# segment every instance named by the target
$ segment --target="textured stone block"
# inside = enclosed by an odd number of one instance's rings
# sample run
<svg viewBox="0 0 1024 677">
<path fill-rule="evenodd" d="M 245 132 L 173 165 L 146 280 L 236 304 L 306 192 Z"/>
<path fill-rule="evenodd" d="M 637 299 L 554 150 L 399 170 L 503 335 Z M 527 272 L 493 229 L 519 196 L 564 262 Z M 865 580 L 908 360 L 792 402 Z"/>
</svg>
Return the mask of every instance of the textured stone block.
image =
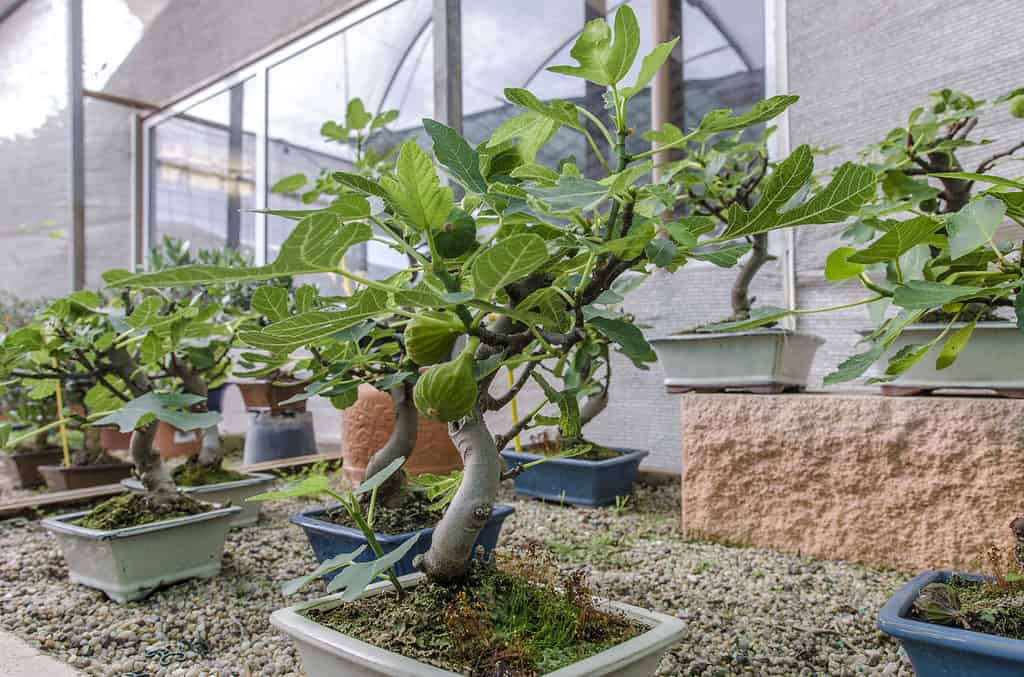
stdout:
<svg viewBox="0 0 1024 677">
<path fill-rule="evenodd" d="M 807 394 L 767 396 L 728 394 L 693 394 L 682 397 L 683 474 L 682 493 L 683 528 L 695 534 L 786 551 L 910 570 L 945 567 L 975 570 L 988 545 L 1011 546 L 1010 521 L 1024 512 L 1024 400 L 971 397 L 926 397 L 892 398 L 870 395 Z"/>
</svg>

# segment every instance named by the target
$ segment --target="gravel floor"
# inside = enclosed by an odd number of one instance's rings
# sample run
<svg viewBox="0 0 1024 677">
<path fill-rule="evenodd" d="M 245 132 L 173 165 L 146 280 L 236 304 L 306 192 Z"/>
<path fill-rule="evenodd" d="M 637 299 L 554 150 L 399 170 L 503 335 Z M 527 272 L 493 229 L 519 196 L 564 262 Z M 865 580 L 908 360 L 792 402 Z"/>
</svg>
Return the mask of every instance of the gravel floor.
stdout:
<svg viewBox="0 0 1024 677">
<path fill-rule="evenodd" d="M 640 488 L 624 511 L 577 509 L 505 496 L 518 510 L 506 523 L 501 547 L 514 549 L 529 540 L 541 540 L 566 568 L 589 565 L 596 593 L 676 615 L 688 621 L 687 635 L 661 662 L 659 675 L 913 675 L 896 643 L 877 632 L 874 619 L 881 604 L 907 576 L 837 562 L 823 561 L 760 550 L 686 541 L 678 534 L 679 485 Z M 67 583 L 67 568 L 49 535 L 25 519 L 0 522 L 0 626 L 91 675 L 132 677 L 174 675 L 301 675 L 297 653 L 267 622 L 269 612 L 286 604 L 278 589 L 279 582 L 305 572 L 315 563 L 301 530 L 287 522 L 287 515 L 310 506 L 293 501 L 267 505 L 260 525 L 229 534 L 222 574 L 215 579 L 182 583 L 157 592 L 145 601 L 118 606 L 101 593 Z"/>
</svg>

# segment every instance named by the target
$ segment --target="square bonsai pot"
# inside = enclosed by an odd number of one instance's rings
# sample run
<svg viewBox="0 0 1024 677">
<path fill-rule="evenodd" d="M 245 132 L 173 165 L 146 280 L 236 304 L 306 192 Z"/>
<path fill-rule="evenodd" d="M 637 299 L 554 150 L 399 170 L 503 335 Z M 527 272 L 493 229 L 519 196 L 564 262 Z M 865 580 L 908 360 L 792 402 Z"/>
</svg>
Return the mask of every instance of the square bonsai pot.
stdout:
<svg viewBox="0 0 1024 677">
<path fill-rule="evenodd" d="M 54 535 L 62 551 L 72 582 L 101 590 L 111 599 L 119 603 L 142 599 L 161 586 L 195 577 L 206 578 L 219 574 L 225 538 L 232 519 L 241 508 L 217 506 L 214 510 L 197 515 L 186 516 L 138 526 L 106 531 L 91 529 L 74 524 L 89 511 L 83 511 L 42 520 L 40 524 Z"/>
<path fill-rule="evenodd" d="M 41 484 L 45 481 L 39 471 L 40 465 L 56 465 L 61 463 L 63 458 L 63 450 L 57 446 L 43 449 L 20 451 L 0 452 L 0 474 L 7 480 L 7 484 L 15 488 L 28 488 Z"/>
<path fill-rule="evenodd" d="M 319 624 L 306 617 L 303 612 L 313 608 L 332 608 L 344 604 L 340 594 L 336 594 L 276 611 L 271 616 L 271 623 L 293 639 L 301 656 L 305 673 L 311 677 L 334 677 L 338 675 L 358 675 L 364 677 L 452 677 L 456 674 L 372 645 Z M 597 606 L 607 611 L 618 613 L 648 628 L 642 634 L 583 660 L 550 673 L 545 677 L 653 677 L 662 656 L 668 648 L 682 637 L 685 624 L 678 618 L 613 601 L 595 599 Z M 385 581 L 368 586 L 361 598 L 376 596 L 391 590 L 391 584 Z M 425 578 L 419 573 L 401 578 L 402 585 L 415 586 Z"/>
<path fill-rule="evenodd" d="M 48 487 L 52 491 L 64 491 L 118 483 L 122 480 L 131 476 L 133 464 L 125 462 L 117 463 L 83 466 L 42 465 L 38 468 Z"/>
<path fill-rule="evenodd" d="M 917 676 L 965 677 L 1019 677 L 1024 674 L 1024 641 L 924 622 L 909 617 L 912 606 L 922 588 L 928 584 L 946 582 L 955 572 L 936 570 L 925 572 L 917 576 L 896 592 L 881 610 L 878 625 L 880 630 L 899 639 L 909 657 Z M 957 574 L 967 579 L 982 580 L 981 576 Z"/>
<path fill-rule="evenodd" d="M 258 522 L 261 502 L 246 502 L 247 498 L 267 491 L 276 478 L 272 475 L 261 473 L 248 473 L 245 479 L 235 481 L 191 487 L 179 487 L 179 491 L 201 501 L 216 504 L 237 506 L 241 509 L 231 520 L 231 527 L 250 526 Z M 132 478 L 121 481 L 121 485 L 133 492 L 142 493 L 146 490 L 139 480 Z"/>
<path fill-rule="evenodd" d="M 303 529 L 318 561 L 322 562 L 343 553 L 351 552 L 368 543 L 359 529 L 339 525 L 321 518 L 331 510 L 338 508 L 326 508 L 303 512 L 288 518 Z M 376 534 L 376 538 L 385 554 L 393 550 L 418 532 L 419 538 L 407 554 L 393 566 L 393 570 L 399 576 L 415 573 L 413 562 L 415 557 L 426 552 L 431 544 L 433 528 L 395 535 Z M 490 518 L 477 538 L 476 547 L 482 546 L 487 554 L 491 553 L 496 545 L 503 522 L 515 510 L 511 505 L 494 505 Z M 355 561 L 368 561 L 377 558 L 368 548 Z M 329 579 L 334 576 L 330 574 L 325 577 Z"/>
<path fill-rule="evenodd" d="M 650 452 L 631 449 L 618 449 L 621 453 L 620 457 L 599 461 L 584 460 L 577 458 L 553 458 L 528 469 L 514 478 L 515 493 L 548 501 L 592 507 L 614 504 L 617 496 L 628 496 L 637 477 L 640 463 Z M 544 459 L 543 455 L 506 449 L 501 452 L 502 457 L 512 466 Z"/>
</svg>

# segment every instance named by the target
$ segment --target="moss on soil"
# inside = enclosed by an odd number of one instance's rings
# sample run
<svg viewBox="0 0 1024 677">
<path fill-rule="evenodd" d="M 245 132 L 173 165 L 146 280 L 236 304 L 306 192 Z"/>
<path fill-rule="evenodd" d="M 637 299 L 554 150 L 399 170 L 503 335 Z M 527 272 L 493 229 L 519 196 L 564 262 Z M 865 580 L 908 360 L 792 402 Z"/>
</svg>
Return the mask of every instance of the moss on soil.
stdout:
<svg viewBox="0 0 1024 677">
<path fill-rule="evenodd" d="M 173 469 L 172 476 L 175 484 L 184 487 L 194 487 L 242 480 L 247 479 L 247 475 L 220 467 L 212 468 L 204 466 L 195 461 L 191 460 Z"/>
<path fill-rule="evenodd" d="M 422 492 L 409 492 L 406 499 L 399 505 L 395 507 L 376 505 L 373 523 L 373 528 L 376 533 L 387 535 L 397 535 L 434 527 L 441 518 L 441 512 L 430 508 L 430 502 Z M 326 521 L 348 527 L 359 528 L 343 508 L 329 510 L 323 517 Z"/>
<path fill-rule="evenodd" d="M 914 613 L 918 619 L 943 625 L 949 625 L 979 632 L 1013 639 L 1024 640 L 1024 581 L 1016 579 L 1012 583 L 994 584 L 984 584 L 953 575 L 945 586 L 955 593 L 954 599 L 959 606 L 951 613 L 938 615 L 946 622 L 940 622 L 935 616 L 927 619 L 915 603 Z"/>
<path fill-rule="evenodd" d="M 128 493 L 111 498 L 101 503 L 76 522 L 78 526 L 100 530 L 112 530 L 142 525 L 207 512 L 213 508 L 181 493 L 165 503 L 158 503 L 146 494 Z"/>
<path fill-rule="evenodd" d="M 524 451 L 549 456 L 562 455 L 577 459 L 591 461 L 602 461 L 617 458 L 623 454 L 619 451 L 587 441 L 583 440 L 564 448 L 561 443 L 557 441 L 550 443 L 533 444 L 524 446 Z"/>
<path fill-rule="evenodd" d="M 546 674 L 615 646 L 641 633 L 644 628 L 623 617 L 594 608 L 583 574 L 576 571 L 554 584 L 558 576 L 548 567 L 519 563 L 509 569 L 479 564 L 464 583 L 447 587 L 426 580 L 399 600 L 393 591 L 326 610 L 311 609 L 306 615 L 316 622 L 379 647 L 449 671 L 476 676 L 529 677 Z M 537 579 L 540 575 L 549 577 L 547 583 Z"/>
</svg>

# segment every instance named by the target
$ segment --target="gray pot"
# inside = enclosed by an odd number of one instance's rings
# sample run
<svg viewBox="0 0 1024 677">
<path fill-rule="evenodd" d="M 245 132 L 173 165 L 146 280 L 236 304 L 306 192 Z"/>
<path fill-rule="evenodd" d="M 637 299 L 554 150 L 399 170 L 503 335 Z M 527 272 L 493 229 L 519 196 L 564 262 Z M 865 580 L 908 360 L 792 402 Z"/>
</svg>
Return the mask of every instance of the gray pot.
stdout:
<svg viewBox="0 0 1024 677">
<path fill-rule="evenodd" d="M 247 465 L 287 458 L 316 454 L 317 449 L 312 412 L 284 412 L 277 414 L 266 412 L 250 412 L 250 424 L 245 436 L 243 463 Z"/>
<path fill-rule="evenodd" d="M 344 604 L 336 594 L 276 611 L 271 616 L 271 624 L 288 634 L 295 642 L 302 658 L 305 673 L 311 677 L 334 677 L 341 675 L 356 677 L 452 677 L 456 674 L 371 645 L 309 620 L 299 612 L 315 607 L 331 608 Z M 622 614 L 650 628 L 643 634 L 588 658 L 551 673 L 545 677 L 588 677 L 605 676 L 628 677 L 653 677 L 664 652 L 682 637 L 685 624 L 680 619 L 625 604 L 598 599 L 598 607 Z M 368 587 L 361 597 L 373 596 L 389 591 L 391 583 L 384 581 Z M 414 586 L 424 579 L 423 573 L 415 573 L 399 579 L 407 586 Z"/>
<path fill-rule="evenodd" d="M 276 478 L 272 474 L 248 473 L 246 479 L 194 487 L 179 487 L 179 491 L 201 501 L 217 504 L 237 506 L 241 509 L 231 520 L 231 527 L 249 526 L 258 522 L 261 503 L 255 502 L 246 502 L 247 498 L 267 491 Z M 142 493 L 146 490 L 140 480 L 134 479 L 121 480 L 121 485 L 136 493 Z"/>
<path fill-rule="evenodd" d="M 710 392 L 730 390 L 771 393 L 806 387 L 809 372 L 816 351 L 825 342 L 819 336 L 772 328 L 724 333 L 694 333 L 669 336 L 655 339 L 650 342 L 655 349 L 666 375 L 664 383 L 668 392 Z"/>
<path fill-rule="evenodd" d="M 895 390 L 910 394 L 914 391 L 923 391 L 941 389 L 979 389 L 1009 391 L 1005 394 L 1024 396 L 1024 334 L 1011 322 L 980 322 L 976 326 L 968 342 L 952 365 L 942 370 L 936 369 L 935 365 L 942 343 L 883 388 Z M 906 345 L 925 344 L 936 338 L 946 327 L 942 324 L 919 324 L 907 327 L 895 341 L 883 358 L 876 363 L 869 376 L 882 376 L 890 357 Z M 950 331 L 963 327 L 964 323 L 956 323 Z"/>
<path fill-rule="evenodd" d="M 218 574 L 226 535 L 232 519 L 242 509 L 238 507 L 219 507 L 213 511 L 139 526 L 107 531 L 84 528 L 72 523 L 89 512 L 85 511 L 42 520 L 41 525 L 55 535 L 67 564 L 72 582 L 101 590 L 111 599 L 119 603 L 142 599 L 161 586 L 195 577 L 208 578 Z"/>
</svg>

